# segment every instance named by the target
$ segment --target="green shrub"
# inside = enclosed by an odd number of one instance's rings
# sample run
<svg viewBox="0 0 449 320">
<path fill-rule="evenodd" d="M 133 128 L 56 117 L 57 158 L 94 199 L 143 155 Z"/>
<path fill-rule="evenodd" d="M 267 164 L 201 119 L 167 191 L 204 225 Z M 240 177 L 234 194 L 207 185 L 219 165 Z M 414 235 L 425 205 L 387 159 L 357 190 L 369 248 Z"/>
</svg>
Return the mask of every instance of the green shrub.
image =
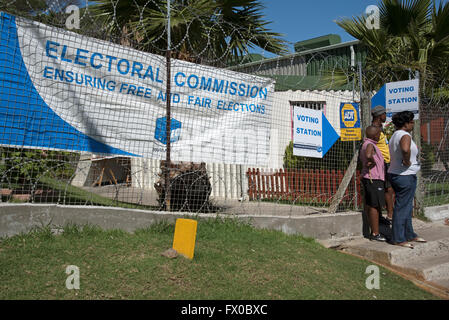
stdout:
<svg viewBox="0 0 449 320">
<path fill-rule="evenodd" d="M 1 155 L 0 170 L 0 179 L 2 187 L 11 187 L 16 188 L 33 183 L 42 175 L 48 175 L 63 180 L 67 180 L 71 178 L 75 171 L 75 166 L 78 155 L 73 153 L 58 151 L 53 151 L 33 149 L 24 149 L 1 147 L 0 150 Z"/>
</svg>

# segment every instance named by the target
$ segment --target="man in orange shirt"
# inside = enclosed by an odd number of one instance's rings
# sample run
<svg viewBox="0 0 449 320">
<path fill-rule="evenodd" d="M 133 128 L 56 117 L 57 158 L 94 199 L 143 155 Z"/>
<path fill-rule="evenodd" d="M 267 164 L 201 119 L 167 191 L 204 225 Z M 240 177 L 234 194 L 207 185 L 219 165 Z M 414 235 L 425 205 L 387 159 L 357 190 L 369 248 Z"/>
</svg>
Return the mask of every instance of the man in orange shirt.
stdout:
<svg viewBox="0 0 449 320">
<path fill-rule="evenodd" d="M 388 172 L 388 168 L 390 163 L 390 156 L 388 142 L 383 130 L 383 125 L 386 121 L 386 109 L 382 106 L 378 105 L 371 110 L 373 118 L 372 122 L 372 126 L 379 127 L 381 130 L 381 134 L 377 146 L 380 150 L 384 158 L 385 166 L 385 172 Z M 380 221 L 388 225 L 391 225 L 393 213 L 393 198 L 394 192 L 386 173 L 384 189 L 385 189 L 385 198 L 387 213 L 387 219 L 381 219 Z"/>
</svg>

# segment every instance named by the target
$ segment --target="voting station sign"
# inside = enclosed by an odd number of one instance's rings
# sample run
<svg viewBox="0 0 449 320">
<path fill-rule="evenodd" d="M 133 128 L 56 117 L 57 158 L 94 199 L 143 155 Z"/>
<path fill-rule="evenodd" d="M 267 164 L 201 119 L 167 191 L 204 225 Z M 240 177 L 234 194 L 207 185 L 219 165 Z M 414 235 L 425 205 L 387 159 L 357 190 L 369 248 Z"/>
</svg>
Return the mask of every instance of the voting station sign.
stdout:
<svg viewBox="0 0 449 320">
<path fill-rule="evenodd" d="M 396 113 L 404 111 L 412 111 L 415 115 L 414 120 L 419 119 L 419 79 L 411 80 L 387 83 L 383 85 L 371 100 L 371 108 L 380 105 L 386 108 L 387 116 L 387 122 L 391 121 L 392 116 Z"/>
<path fill-rule="evenodd" d="M 345 103 L 340 103 L 340 123 L 341 135 L 340 137 L 342 141 L 356 141 L 361 140 L 362 135 L 361 134 L 361 125 L 359 109 L 359 103 L 354 103 L 349 102 Z"/>
<path fill-rule="evenodd" d="M 171 95 L 167 98 L 166 58 L 93 38 L 0 12 L 0 39 L 2 51 L 0 55 L 0 139 L 0 145 L 19 147 L 73 151 L 161 159 L 165 158 L 167 142 L 166 100 L 170 99 L 172 107 L 170 125 L 171 159 L 175 161 L 183 161 L 256 165 L 265 166 L 268 162 L 270 146 L 271 117 L 274 87 L 274 80 L 173 59 L 171 63 Z"/>
<path fill-rule="evenodd" d="M 321 158 L 325 155 L 335 142 L 338 140 L 339 136 L 322 112 L 322 111 L 299 107 L 294 106 L 292 115 L 293 117 L 293 154 L 299 156 Z"/>
</svg>

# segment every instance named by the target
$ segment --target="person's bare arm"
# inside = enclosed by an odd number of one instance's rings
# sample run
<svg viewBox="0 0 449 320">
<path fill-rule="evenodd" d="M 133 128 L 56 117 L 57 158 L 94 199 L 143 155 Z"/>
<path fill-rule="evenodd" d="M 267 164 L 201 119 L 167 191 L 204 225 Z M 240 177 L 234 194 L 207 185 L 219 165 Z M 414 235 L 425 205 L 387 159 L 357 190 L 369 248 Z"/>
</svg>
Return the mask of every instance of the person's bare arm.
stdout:
<svg viewBox="0 0 449 320">
<path fill-rule="evenodd" d="M 402 163 L 403 165 L 408 167 L 411 166 L 410 158 L 411 154 L 411 138 L 409 135 L 405 135 L 401 138 L 400 142 L 400 146 L 403 158 Z"/>
<path fill-rule="evenodd" d="M 367 162 L 367 166 L 369 169 L 374 167 L 375 166 L 375 162 L 374 158 L 375 150 L 373 145 L 369 143 L 365 151 L 366 155 Z"/>
</svg>

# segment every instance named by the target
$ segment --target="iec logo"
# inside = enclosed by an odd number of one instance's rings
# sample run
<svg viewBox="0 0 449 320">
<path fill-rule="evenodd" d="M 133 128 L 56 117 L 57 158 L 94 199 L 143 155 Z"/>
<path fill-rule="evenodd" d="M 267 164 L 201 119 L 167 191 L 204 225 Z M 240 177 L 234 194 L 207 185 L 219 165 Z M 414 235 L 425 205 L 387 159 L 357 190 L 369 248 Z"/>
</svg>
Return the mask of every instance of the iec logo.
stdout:
<svg viewBox="0 0 449 320">
<path fill-rule="evenodd" d="M 166 133 L 166 126 L 167 124 L 166 117 L 164 117 L 156 119 L 156 126 L 154 138 L 160 142 L 165 145 L 167 144 Z M 170 122 L 170 143 L 172 143 L 176 142 L 180 139 L 181 129 L 182 123 L 176 119 L 172 118 Z"/>
</svg>

